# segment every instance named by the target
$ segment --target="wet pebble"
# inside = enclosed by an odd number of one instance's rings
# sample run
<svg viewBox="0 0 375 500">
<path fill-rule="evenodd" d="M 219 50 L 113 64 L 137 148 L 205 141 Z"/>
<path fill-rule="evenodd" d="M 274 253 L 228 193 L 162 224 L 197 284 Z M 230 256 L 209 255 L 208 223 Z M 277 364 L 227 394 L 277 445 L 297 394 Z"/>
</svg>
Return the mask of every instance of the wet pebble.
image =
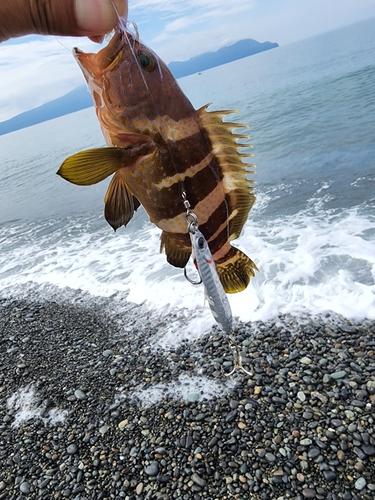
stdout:
<svg viewBox="0 0 375 500">
<path fill-rule="evenodd" d="M 149 476 L 157 476 L 157 475 L 159 471 L 159 467 L 158 462 L 154 461 L 151 464 L 145 467 L 145 473 Z"/>
<path fill-rule="evenodd" d="M 357 479 L 355 483 L 355 488 L 360 491 L 364 489 L 366 485 L 366 479 L 362 477 L 361 477 Z"/>
<path fill-rule="evenodd" d="M 84 400 L 86 397 L 86 395 L 82 390 L 78 389 L 76 390 L 75 390 L 74 394 L 76 398 L 80 400 Z"/>
<path fill-rule="evenodd" d="M 78 301 L 68 307 L 55 300 L 36 308 L 28 303 L 0 301 L 0 330 L 3 365 L 0 369 L 0 394 L 7 399 L 31 383 L 37 398 L 30 403 L 37 410 L 36 415 L 16 428 L 17 406 L 0 406 L 0 500 L 29 497 L 59 499 L 94 498 L 98 500 L 128 498 L 198 500 L 202 498 L 316 499 L 369 500 L 375 495 L 375 458 L 374 416 L 368 404 L 375 405 L 375 325 L 370 320 L 354 326 L 350 336 L 344 329 L 349 323 L 335 315 L 303 319 L 283 315 L 275 321 L 236 325 L 235 334 L 252 375 L 225 376 L 222 371 L 225 362 L 231 370 L 233 363 L 226 338 L 216 327 L 198 338 L 183 342 L 175 349 L 155 348 L 155 343 L 168 325 L 163 318 L 157 323 L 150 312 L 132 304 L 122 316 L 112 316 L 113 299 L 100 299 L 101 306 L 89 308 Z M 34 319 L 28 322 L 23 319 L 28 314 Z M 54 422 L 59 411 L 65 414 Z"/>
<path fill-rule="evenodd" d="M 304 498 L 309 499 L 314 499 L 316 496 L 316 490 L 313 488 L 305 488 L 302 490 L 302 494 Z"/>
<path fill-rule="evenodd" d="M 30 493 L 30 489 L 29 484 L 27 481 L 25 481 L 20 484 L 20 489 L 21 493 L 23 493 L 27 495 Z"/>
<path fill-rule="evenodd" d="M 78 448 L 76 444 L 72 444 L 68 446 L 66 450 L 69 455 L 73 455 L 77 453 L 78 449 Z"/>
<path fill-rule="evenodd" d="M 113 351 L 111 349 L 107 349 L 103 351 L 102 355 L 107 358 L 108 357 L 112 356 L 113 355 Z"/>
</svg>

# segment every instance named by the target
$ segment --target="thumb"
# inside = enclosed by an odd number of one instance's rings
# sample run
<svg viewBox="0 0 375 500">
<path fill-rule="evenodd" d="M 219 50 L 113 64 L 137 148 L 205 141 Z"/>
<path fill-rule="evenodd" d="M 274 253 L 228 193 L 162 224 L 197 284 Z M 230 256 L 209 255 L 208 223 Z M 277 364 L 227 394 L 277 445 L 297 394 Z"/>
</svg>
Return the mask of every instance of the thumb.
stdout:
<svg viewBox="0 0 375 500">
<path fill-rule="evenodd" d="M 76 20 L 78 28 L 83 31 L 86 36 L 104 35 L 113 29 L 118 19 L 119 15 L 126 18 L 128 14 L 128 9 L 127 0 L 75 0 L 75 8 Z M 54 0 L 58 2 L 62 0 Z"/>
<path fill-rule="evenodd" d="M 0 0 L 0 42 L 9 38 L 31 34 L 43 34 L 77 36 L 88 36 L 93 39 L 98 38 L 111 30 L 117 22 L 118 14 L 127 17 L 127 0 Z"/>
</svg>

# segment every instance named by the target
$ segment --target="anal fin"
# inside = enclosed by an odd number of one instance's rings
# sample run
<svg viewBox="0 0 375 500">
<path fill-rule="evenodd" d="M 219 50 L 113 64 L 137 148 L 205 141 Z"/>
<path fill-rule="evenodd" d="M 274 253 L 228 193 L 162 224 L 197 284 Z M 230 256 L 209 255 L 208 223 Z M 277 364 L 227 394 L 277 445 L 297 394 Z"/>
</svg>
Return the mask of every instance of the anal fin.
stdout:
<svg viewBox="0 0 375 500">
<path fill-rule="evenodd" d="M 115 231 L 124 224 L 125 227 L 133 216 L 134 212 L 139 208 L 140 204 L 139 200 L 130 192 L 125 182 L 119 172 L 116 172 L 109 185 L 105 197 L 105 218 Z"/>
</svg>

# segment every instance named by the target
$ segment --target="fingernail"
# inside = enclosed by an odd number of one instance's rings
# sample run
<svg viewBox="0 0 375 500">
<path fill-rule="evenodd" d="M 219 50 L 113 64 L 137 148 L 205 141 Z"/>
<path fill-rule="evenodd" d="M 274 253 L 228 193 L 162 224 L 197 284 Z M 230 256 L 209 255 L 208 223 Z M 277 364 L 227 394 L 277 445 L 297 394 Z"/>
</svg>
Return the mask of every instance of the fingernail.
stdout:
<svg viewBox="0 0 375 500">
<path fill-rule="evenodd" d="M 118 19 L 118 15 L 126 18 L 128 10 L 126 0 L 76 0 L 76 5 L 77 25 L 87 34 L 93 36 L 102 35 L 107 33 L 113 29 Z"/>
<path fill-rule="evenodd" d="M 87 37 L 92 41 L 99 44 L 103 43 L 104 39 L 105 39 L 105 35 L 95 35 Z"/>
</svg>

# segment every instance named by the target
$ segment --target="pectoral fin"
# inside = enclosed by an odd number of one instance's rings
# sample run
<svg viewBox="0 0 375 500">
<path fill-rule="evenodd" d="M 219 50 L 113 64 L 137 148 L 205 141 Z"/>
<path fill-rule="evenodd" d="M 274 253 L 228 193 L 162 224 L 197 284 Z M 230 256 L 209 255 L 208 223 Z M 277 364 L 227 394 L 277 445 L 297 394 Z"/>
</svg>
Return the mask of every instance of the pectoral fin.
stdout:
<svg viewBox="0 0 375 500">
<path fill-rule="evenodd" d="M 117 172 L 113 177 L 110 183 L 105 196 L 105 218 L 115 231 L 124 224 L 125 227 L 132 217 L 134 213 L 140 205 L 140 203 L 138 199 L 132 195 L 121 175 Z"/>
<path fill-rule="evenodd" d="M 99 182 L 120 169 L 135 165 L 142 157 L 153 152 L 155 147 L 152 141 L 127 148 L 113 147 L 90 149 L 73 155 L 67 158 L 63 163 L 57 173 L 66 180 L 78 185 L 91 185 Z"/>
</svg>

